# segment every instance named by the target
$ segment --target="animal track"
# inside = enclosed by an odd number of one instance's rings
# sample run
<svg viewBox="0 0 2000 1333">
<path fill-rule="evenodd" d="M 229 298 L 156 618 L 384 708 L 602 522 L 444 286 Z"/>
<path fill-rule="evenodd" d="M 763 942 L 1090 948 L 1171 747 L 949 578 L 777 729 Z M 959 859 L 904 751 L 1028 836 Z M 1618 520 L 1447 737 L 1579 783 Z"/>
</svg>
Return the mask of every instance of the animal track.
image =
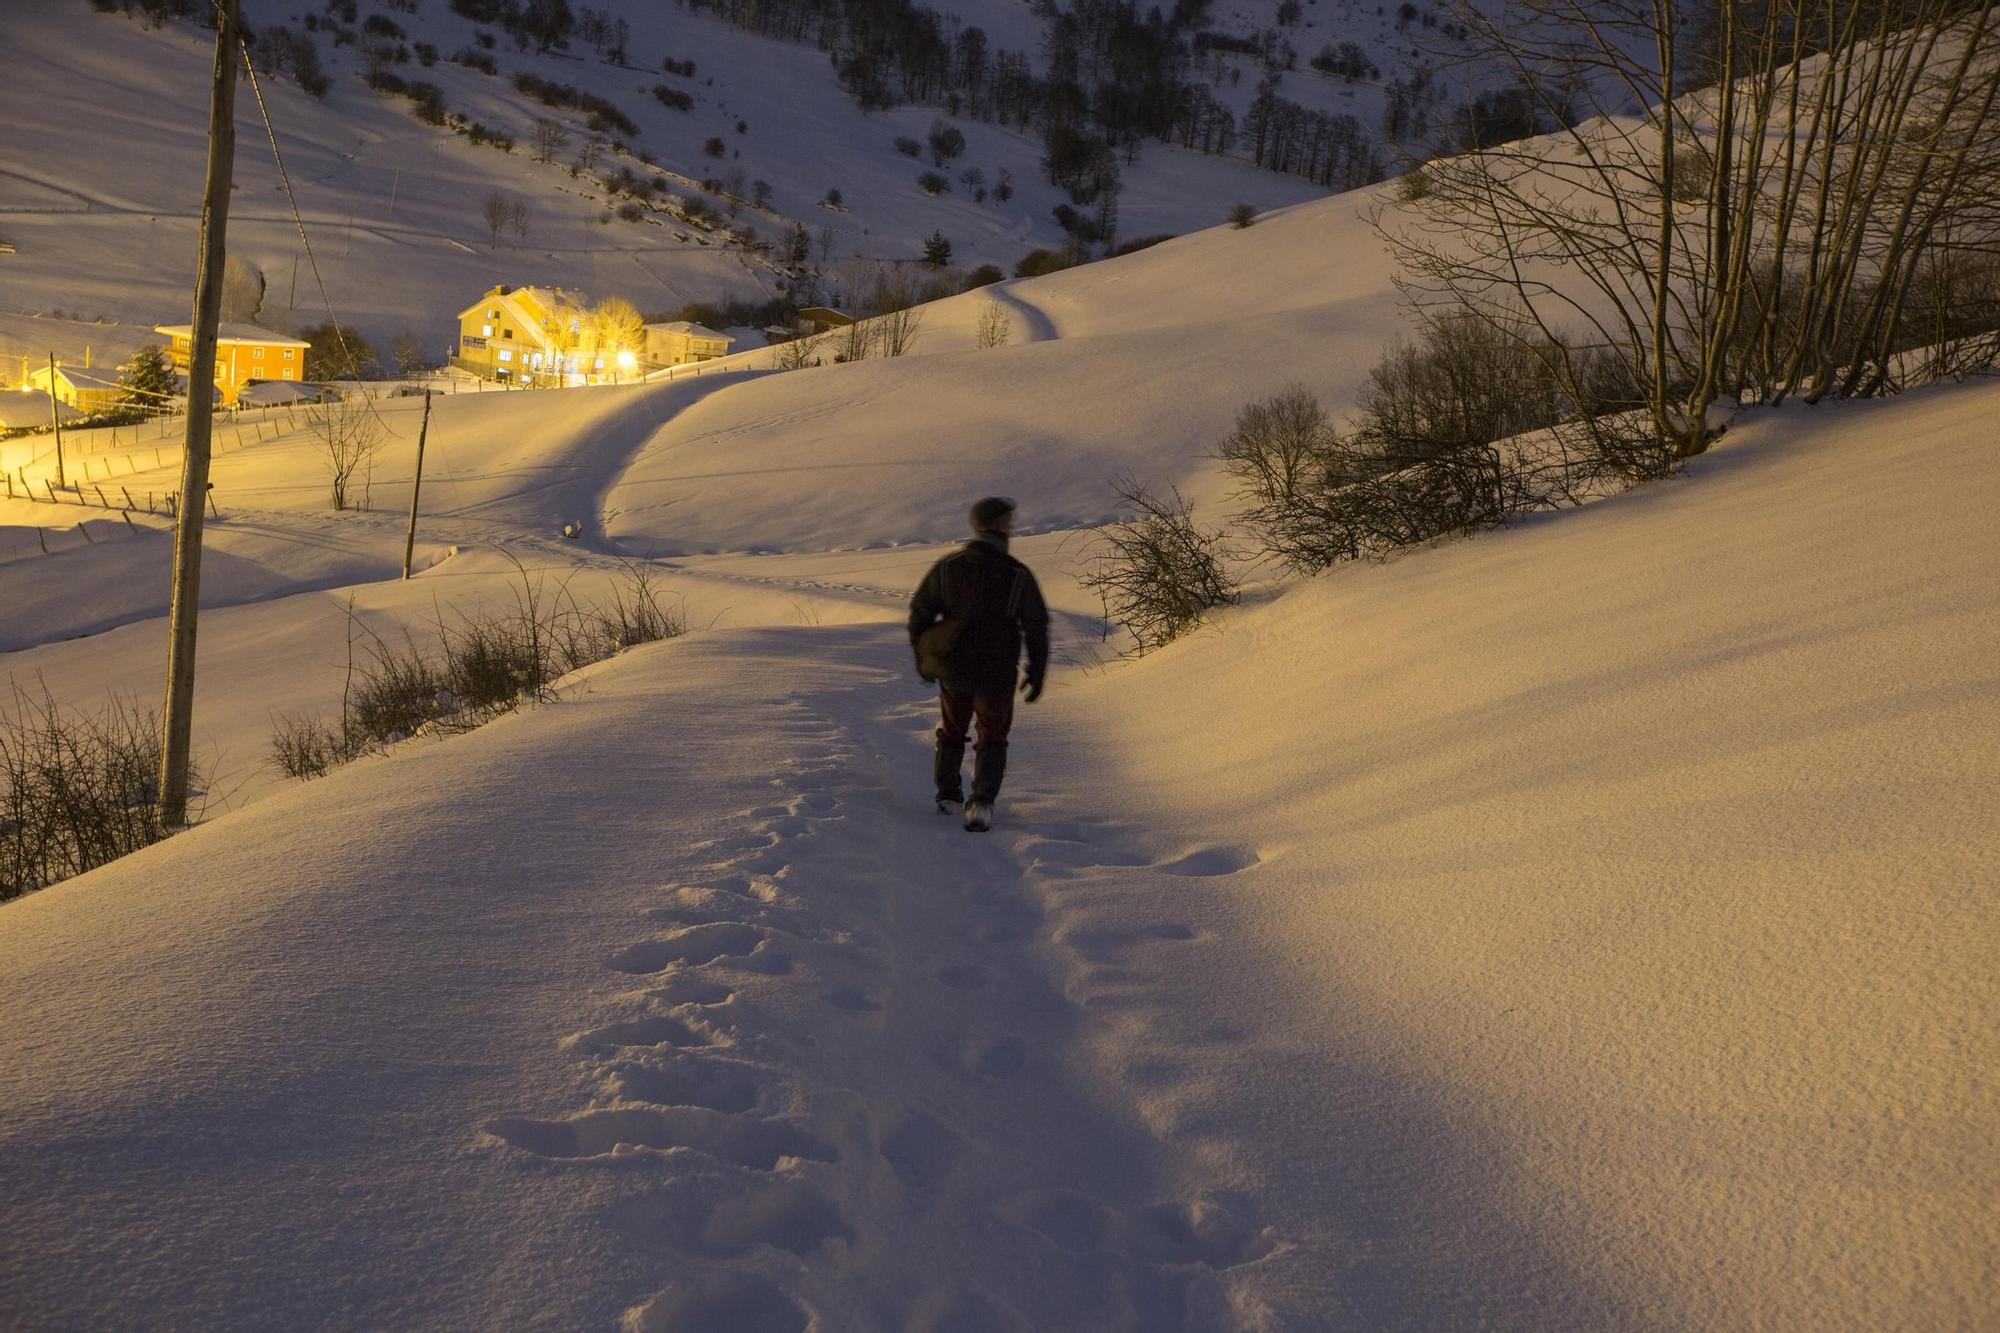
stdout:
<svg viewBox="0 0 2000 1333">
<path fill-rule="evenodd" d="M 719 957 L 748 955 L 764 941 L 764 933 L 756 927 L 736 922 L 717 922 L 687 927 L 665 938 L 634 944 L 614 955 L 609 965 L 620 971 L 639 974 L 659 972 L 676 963 L 695 965 L 707 963 Z"/>
<path fill-rule="evenodd" d="M 681 1283 L 628 1312 L 624 1323 L 632 1333 L 766 1333 L 805 1333 L 811 1316 L 800 1304 L 767 1279 L 749 1273 L 717 1273 Z"/>
<path fill-rule="evenodd" d="M 624 1108 L 590 1111 L 560 1122 L 508 1117 L 488 1123 L 486 1130 L 516 1147 L 544 1157 L 568 1159 L 609 1155 L 621 1147 L 663 1150 L 686 1148 L 747 1168 L 768 1171 L 785 1158 L 830 1162 L 839 1160 L 836 1149 L 787 1121 L 753 1119 L 723 1114 L 703 1108 L 678 1107 Z"/>
<path fill-rule="evenodd" d="M 624 1099 L 666 1106 L 692 1106 L 730 1114 L 746 1112 L 757 1106 L 762 1098 L 756 1075 L 746 1067 L 713 1060 L 685 1060 L 666 1066 L 626 1064 L 613 1069 L 611 1086 L 615 1094 Z"/>
</svg>

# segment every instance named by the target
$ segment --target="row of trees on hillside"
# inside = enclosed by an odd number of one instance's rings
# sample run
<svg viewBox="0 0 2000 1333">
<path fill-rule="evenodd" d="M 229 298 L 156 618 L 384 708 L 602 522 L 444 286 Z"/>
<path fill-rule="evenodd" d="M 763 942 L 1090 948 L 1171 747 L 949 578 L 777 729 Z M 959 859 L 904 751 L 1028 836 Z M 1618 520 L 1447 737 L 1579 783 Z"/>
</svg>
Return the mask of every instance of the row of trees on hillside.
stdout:
<svg viewBox="0 0 2000 1333">
<path fill-rule="evenodd" d="M 1144 651 L 1185 632 L 1235 593 L 1227 571 L 1244 555 L 1302 574 L 1475 530 L 1664 475 L 1707 448 L 1742 404 L 1884 395 L 1917 384 L 2000 368 L 2000 14 L 1964 0 L 1892 0 L 1852 6 L 1793 0 L 1720 0 L 1694 24 L 1673 0 L 1590 11 L 1554 0 L 1516 0 L 1505 28 L 1462 3 L 1451 10 L 1486 58 L 1507 63 L 1530 101 L 1524 115 L 1561 126 L 1548 138 L 1435 161 L 1415 172 L 1377 221 L 1398 257 L 1420 321 L 1417 341 L 1392 348 L 1364 382 L 1352 421 L 1341 429 L 1304 384 L 1247 405 L 1214 453 L 1236 486 L 1232 529 L 1204 528 L 1181 495 L 1118 482 L 1130 519 L 1108 528 L 1086 578 Z M 1590 100 L 1593 87 L 1645 99 L 1645 111 L 1615 119 Z"/>
</svg>

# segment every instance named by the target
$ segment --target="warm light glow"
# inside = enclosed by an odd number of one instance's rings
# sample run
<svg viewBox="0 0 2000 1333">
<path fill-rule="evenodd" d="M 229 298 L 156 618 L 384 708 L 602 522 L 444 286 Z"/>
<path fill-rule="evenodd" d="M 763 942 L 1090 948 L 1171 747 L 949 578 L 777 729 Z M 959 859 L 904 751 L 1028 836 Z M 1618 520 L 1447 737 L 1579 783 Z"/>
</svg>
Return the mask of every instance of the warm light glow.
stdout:
<svg viewBox="0 0 2000 1333">
<path fill-rule="evenodd" d="M 629 371 L 636 367 L 636 356 L 630 350 L 618 352 L 616 360 L 620 370 Z"/>
</svg>

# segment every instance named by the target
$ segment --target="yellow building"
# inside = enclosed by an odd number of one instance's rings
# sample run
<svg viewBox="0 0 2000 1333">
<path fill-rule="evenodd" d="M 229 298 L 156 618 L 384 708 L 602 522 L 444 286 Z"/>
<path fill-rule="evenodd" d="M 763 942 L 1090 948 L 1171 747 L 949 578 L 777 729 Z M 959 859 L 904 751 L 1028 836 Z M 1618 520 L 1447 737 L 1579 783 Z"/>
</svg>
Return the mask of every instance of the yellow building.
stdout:
<svg viewBox="0 0 2000 1333">
<path fill-rule="evenodd" d="M 309 343 L 247 323 L 233 322 L 220 325 L 217 346 L 215 383 L 225 405 L 235 406 L 242 386 L 254 381 L 301 380 Z M 184 324 L 171 326 L 155 326 L 155 331 L 170 339 L 170 354 L 175 369 L 184 375 L 190 370 L 192 326 Z"/>
<path fill-rule="evenodd" d="M 86 368 L 58 362 L 53 369 L 47 364 L 30 368 L 23 387 L 47 396 L 52 390 L 57 400 L 87 416 L 116 409 L 125 392 L 114 367 Z"/>
<path fill-rule="evenodd" d="M 561 289 L 501 286 L 489 289 L 476 304 L 459 312 L 460 334 L 452 365 L 484 377 L 510 383 L 550 386 L 568 383 L 601 382 L 618 377 L 617 357 L 602 354 L 582 297 Z"/>
<path fill-rule="evenodd" d="M 641 359 L 648 369 L 712 360 L 728 355 L 733 337 L 689 320 L 643 325 L 644 343 Z"/>
</svg>

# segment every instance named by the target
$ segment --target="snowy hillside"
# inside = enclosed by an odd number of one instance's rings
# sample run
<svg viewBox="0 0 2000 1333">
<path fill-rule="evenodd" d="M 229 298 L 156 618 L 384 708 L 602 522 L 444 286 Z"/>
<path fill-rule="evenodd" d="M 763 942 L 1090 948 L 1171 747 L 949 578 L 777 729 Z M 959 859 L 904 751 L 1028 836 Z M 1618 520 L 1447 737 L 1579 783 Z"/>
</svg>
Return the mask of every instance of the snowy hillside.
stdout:
<svg viewBox="0 0 2000 1333">
<path fill-rule="evenodd" d="M 949 174 L 977 167 L 988 183 L 1010 174 L 1014 197 L 976 202 L 964 184 L 932 198 L 915 181 L 932 164 L 899 153 L 895 139 L 926 137 L 935 109 L 860 112 L 817 49 L 754 36 L 682 9 L 629 5 L 631 65 L 610 66 L 589 53 L 491 51 L 495 76 L 444 58 L 461 49 L 477 52 L 476 27 L 439 4 L 391 20 L 442 54 L 433 66 L 397 66 L 398 77 L 435 83 L 447 108 L 515 141 L 510 153 L 413 118 L 410 102 L 365 87 L 357 48 L 322 44 L 331 90 L 317 101 L 282 74 L 263 79 L 271 115 L 336 314 L 382 344 L 407 327 L 438 355 L 453 337 L 455 313 L 495 282 L 552 284 L 666 313 L 690 302 L 764 298 L 777 289 L 779 256 L 750 254 L 723 234 L 741 224 L 782 251 L 803 224 L 831 284 L 850 258 L 916 260 L 934 230 L 951 239 L 955 264 L 1011 266 L 1031 249 L 1064 243 L 1050 210 L 1064 196 L 1043 178 L 1037 139 L 997 125 L 964 122 L 966 147 Z M 78 3 L 42 6 L 11 26 L 0 118 L 40 128 L 14 142 L 0 179 L 0 306 L 10 312 L 102 317 L 139 325 L 186 320 L 191 301 L 211 44 L 185 23 L 153 30 Z M 248 89 L 241 95 L 230 252 L 265 276 L 264 323 L 290 329 L 327 318 Z M 1121 233 L 1132 238 L 1209 227 L 1237 200 L 1271 208 L 1324 193 L 1301 178 L 1155 144 L 1126 172 Z M 606 151 L 579 177 L 570 170 L 592 137 L 580 113 L 541 106 L 511 84 L 523 72 L 604 95 L 640 128 L 630 145 L 655 165 Z M 699 197 L 719 209 L 711 230 L 654 211 L 628 222 L 599 179 L 627 167 L 668 187 L 654 201 Z M 536 161 L 535 119 L 558 119 L 569 131 L 553 161 Z M 495 191 L 527 211 L 491 235 L 481 203 Z M 0 360 L 50 349 L 1 329 Z M 295 20 L 284 6 L 247 4 L 251 25 Z M 650 91 L 656 84 L 688 95 L 690 111 L 664 106 Z M 88 105 L 92 114 L 44 121 L 46 107 Z M 727 189 L 750 201 L 760 180 L 769 187 L 763 205 L 728 204 Z M 661 59 L 694 62 L 691 78 L 660 72 Z M 713 158 L 704 145 L 719 137 L 726 156 Z M 823 207 L 828 190 L 841 192 L 841 208 Z M 80 357 L 74 337 L 53 350 Z"/>
<path fill-rule="evenodd" d="M 1381 191 L 1318 199 L 1095 264 L 930 303 L 911 355 L 779 372 L 766 349 L 641 386 L 448 395 L 433 402 L 414 579 L 397 579 L 420 402 L 373 403 L 389 435 L 358 512 L 329 512 L 325 469 L 296 413 L 247 414 L 218 435 L 195 724 L 209 817 L 161 844 L 0 907 L 0 1121 L 0 1327 L 612 1328 L 669 1333 L 1980 1328 L 1997 1321 L 1995 880 L 2000 880 L 2000 545 L 1992 379 L 1872 403 L 1746 412 L 1680 476 L 1478 536 L 1252 590 L 1191 638 L 1121 662 L 1078 572 L 1118 471 L 1173 484 L 1218 517 L 1227 487 L 1209 452 L 1244 402 L 1300 381 L 1342 413 L 1404 323 L 1369 213 Z M 693 628 L 583 669 L 549 702 L 446 740 L 426 735 L 296 784 L 266 758 L 274 717 L 339 704 L 352 645 L 558 586 L 591 596 L 640 561 Z M 930 807 L 934 696 L 913 676 L 903 623 L 910 590 L 989 490 L 1020 497 L 1018 539 L 1056 614 L 1048 697 L 1020 709 L 996 831 L 969 838 Z M 166 640 L 163 520 L 0 498 L 0 669 L 73 708 L 159 692 Z M 161 493 L 177 484 L 174 447 L 76 432 L 69 461 L 95 486 Z M 94 17 L 107 37 L 200 63 L 188 38 Z M 458 140 L 440 160 L 520 165 Z"/>
</svg>

